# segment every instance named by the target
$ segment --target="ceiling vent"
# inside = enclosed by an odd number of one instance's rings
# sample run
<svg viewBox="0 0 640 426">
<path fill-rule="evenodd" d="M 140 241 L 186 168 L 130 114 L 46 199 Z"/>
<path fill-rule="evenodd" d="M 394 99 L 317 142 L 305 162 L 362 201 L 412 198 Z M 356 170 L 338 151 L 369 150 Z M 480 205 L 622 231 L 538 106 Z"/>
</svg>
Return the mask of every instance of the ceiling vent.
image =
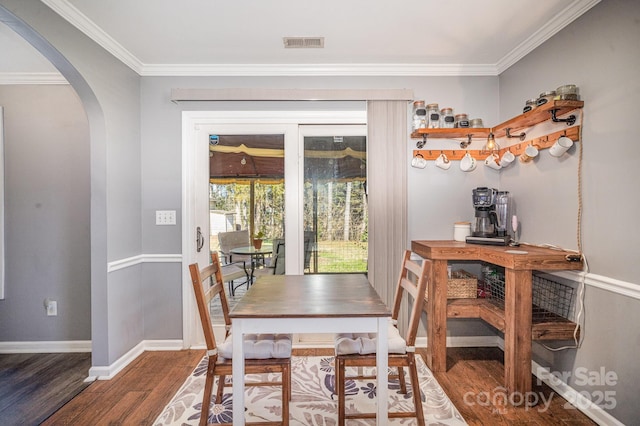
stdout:
<svg viewBox="0 0 640 426">
<path fill-rule="evenodd" d="M 285 48 L 324 48 L 324 37 L 284 37 L 283 40 Z"/>
</svg>

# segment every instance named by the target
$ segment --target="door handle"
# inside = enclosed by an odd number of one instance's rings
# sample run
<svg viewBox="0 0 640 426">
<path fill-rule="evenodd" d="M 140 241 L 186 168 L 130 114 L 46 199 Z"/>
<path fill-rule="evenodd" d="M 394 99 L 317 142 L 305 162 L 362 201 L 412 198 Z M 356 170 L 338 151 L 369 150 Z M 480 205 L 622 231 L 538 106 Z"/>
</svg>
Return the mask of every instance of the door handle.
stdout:
<svg viewBox="0 0 640 426">
<path fill-rule="evenodd" d="M 201 227 L 197 227 L 197 233 L 196 242 L 197 250 L 198 254 L 202 249 L 204 245 L 204 237 L 201 231 Z"/>
</svg>

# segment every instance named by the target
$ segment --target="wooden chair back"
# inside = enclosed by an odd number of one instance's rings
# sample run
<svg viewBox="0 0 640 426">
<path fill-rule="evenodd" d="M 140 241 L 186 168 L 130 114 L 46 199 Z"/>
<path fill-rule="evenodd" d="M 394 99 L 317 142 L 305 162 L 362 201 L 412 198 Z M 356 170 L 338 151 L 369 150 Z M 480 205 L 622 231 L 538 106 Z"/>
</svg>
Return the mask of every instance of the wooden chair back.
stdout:
<svg viewBox="0 0 640 426">
<path fill-rule="evenodd" d="M 224 288 L 219 258 L 217 253 L 212 253 L 212 264 L 200 270 L 197 263 L 189 265 L 190 273 L 193 287 L 208 353 L 211 356 L 217 357 L 216 344 L 213 327 L 211 320 L 209 306 L 212 300 L 219 296 L 220 302 L 226 327 L 228 331 L 231 324 L 229 313 L 229 309 Z"/>
<path fill-rule="evenodd" d="M 402 304 L 403 295 L 411 296 L 411 307 L 409 317 L 409 322 L 406 331 L 405 340 L 408 347 L 415 347 L 415 343 L 419 326 L 424 303 L 424 296 L 426 293 L 428 283 L 431 272 L 431 260 L 423 259 L 421 264 L 416 261 L 411 259 L 412 251 L 406 250 L 403 257 L 403 261 L 396 288 L 392 313 L 392 319 L 397 320 L 399 315 Z"/>
</svg>

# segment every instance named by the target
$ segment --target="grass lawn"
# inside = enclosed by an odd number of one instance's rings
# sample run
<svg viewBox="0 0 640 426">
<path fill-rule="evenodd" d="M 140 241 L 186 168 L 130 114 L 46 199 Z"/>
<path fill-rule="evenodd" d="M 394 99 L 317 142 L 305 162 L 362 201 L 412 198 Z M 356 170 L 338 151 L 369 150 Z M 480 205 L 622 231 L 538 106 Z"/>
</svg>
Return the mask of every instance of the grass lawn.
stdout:
<svg viewBox="0 0 640 426">
<path fill-rule="evenodd" d="M 343 241 L 318 241 L 317 245 L 318 265 L 318 273 L 348 273 L 367 272 L 367 242 Z M 311 262 L 313 271 L 313 256 Z"/>
</svg>

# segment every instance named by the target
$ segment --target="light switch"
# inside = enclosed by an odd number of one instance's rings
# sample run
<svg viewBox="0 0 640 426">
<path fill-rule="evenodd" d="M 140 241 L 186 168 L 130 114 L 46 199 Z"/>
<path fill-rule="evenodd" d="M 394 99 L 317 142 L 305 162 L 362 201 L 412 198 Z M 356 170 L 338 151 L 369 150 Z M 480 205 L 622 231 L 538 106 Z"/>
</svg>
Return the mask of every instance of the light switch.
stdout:
<svg viewBox="0 0 640 426">
<path fill-rule="evenodd" d="M 176 225 L 176 210 L 168 210 L 160 211 L 159 209 L 156 213 L 156 225 Z"/>
</svg>

